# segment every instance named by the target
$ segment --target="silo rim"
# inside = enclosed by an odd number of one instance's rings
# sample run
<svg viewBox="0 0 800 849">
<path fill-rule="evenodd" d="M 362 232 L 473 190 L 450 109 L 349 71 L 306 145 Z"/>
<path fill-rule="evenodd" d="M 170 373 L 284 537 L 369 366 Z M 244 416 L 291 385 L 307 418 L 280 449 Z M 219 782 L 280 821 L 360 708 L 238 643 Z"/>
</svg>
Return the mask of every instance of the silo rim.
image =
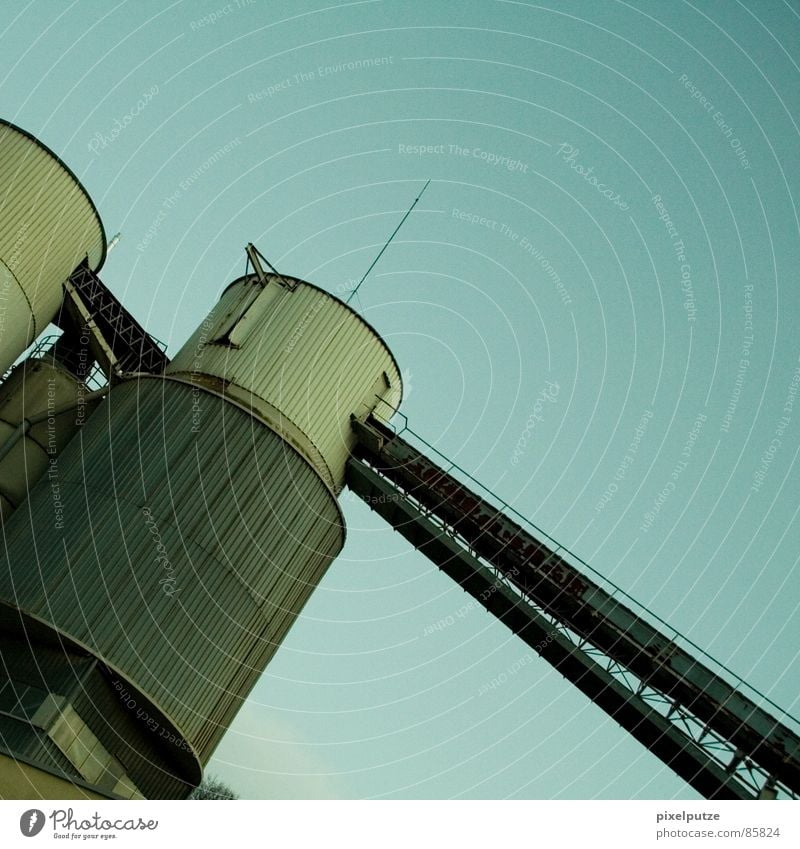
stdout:
<svg viewBox="0 0 800 849">
<path fill-rule="evenodd" d="M 100 229 L 102 244 L 101 256 L 97 267 L 93 269 L 96 273 L 103 267 L 107 254 L 107 238 L 102 220 L 95 204 L 87 190 L 71 168 L 51 149 L 39 139 L 28 131 L 8 120 L 0 117 L 0 127 L 8 127 L 30 140 L 56 161 L 61 168 L 65 171 L 78 187 L 88 202 L 94 214 Z"/>
<path fill-rule="evenodd" d="M 318 291 L 343 307 L 371 331 L 374 336 L 378 339 L 389 356 L 399 376 L 400 395 L 395 410 L 399 409 L 403 399 L 404 390 L 401 369 L 390 347 L 373 325 L 348 304 L 340 298 L 317 285 L 303 279 L 291 275 L 283 274 L 278 275 L 267 272 L 266 278 L 282 278 L 289 281 L 295 281 Z M 253 274 L 239 276 L 224 287 L 218 299 L 222 297 L 232 287 L 245 280 L 258 280 L 257 275 Z"/>
<path fill-rule="evenodd" d="M 189 755 L 187 766 L 193 767 L 192 773 L 185 778 L 175 774 L 175 777 L 187 784 L 195 783 L 199 785 L 202 780 L 204 770 L 196 748 L 181 728 L 176 724 L 168 711 L 149 692 L 145 690 L 123 670 L 108 661 L 103 654 L 96 648 L 61 629 L 58 625 L 25 608 L 16 606 L 15 602 L 3 599 L 0 603 L 0 610 L 10 611 L 17 617 L 21 618 L 26 629 L 33 627 L 38 638 L 44 634 L 57 636 L 57 641 L 52 644 L 71 649 L 96 660 L 102 674 L 103 668 L 121 677 L 158 715 L 157 719 L 161 719 L 172 730 L 178 733 L 189 748 L 184 750 Z"/>
</svg>

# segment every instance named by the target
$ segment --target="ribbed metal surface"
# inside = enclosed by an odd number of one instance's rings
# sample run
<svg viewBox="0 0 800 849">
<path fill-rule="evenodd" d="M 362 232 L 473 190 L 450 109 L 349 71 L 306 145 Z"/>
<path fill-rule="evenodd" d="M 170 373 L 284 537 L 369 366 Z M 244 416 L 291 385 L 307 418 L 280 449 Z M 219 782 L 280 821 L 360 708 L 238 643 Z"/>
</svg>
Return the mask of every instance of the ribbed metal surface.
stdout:
<svg viewBox="0 0 800 849">
<path fill-rule="evenodd" d="M 0 122 L 0 371 L 4 371 L 56 314 L 62 296 L 61 285 L 87 254 L 93 268 L 100 268 L 105 254 L 105 236 L 97 211 L 83 188 L 71 172 L 51 151 L 25 132 L 7 123 Z"/>
<path fill-rule="evenodd" d="M 69 761 L 41 729 L 34 728 L 28 723 L 10 716 L 0 715 L 0 748 L 18 757 L 31 760 L 44 767 L 75 779 L 81 778 Z M 28 792 L 26 796 L 32 795 Z"/>
<path fill-rule="evenodd" d="M 337 502 L 313 468 L 278 436 L 246 412 L 216 396 L 169 379 L 146 378 L 117 385 L 58 460 L 65 527 L 54 527 L 50 488 L 41 480 L 29 497 L 29 509 L 16 511 L 6 525 L 6 547 L 0 565 L 0 597 L 42 618 L 92 650 L 160 705 L 205 761 L 343 542 L 344 530 Z M 158 538 L 168 561 L 159 560 Z"/>
<path fill-rule="evenodd" d="M 8 693 L 15 692 L 22 696 L 31 723 L 35 728 L 52 730 L 59 717 L 52 709 L 52 703 L 68 705 L 110 755 L 119 762 L 121 769 L 112 768 L 113 778 L 95 777 L 96 783 L 112 790 L 123 773 L 149 798 L 184 798 L 200 779 L 200 769 L 193 756 L 177 745 L 165 747 L 161 731 L 169 726 L 169 721 L 137 693 L 135 706 L 131 707 L 128 697 L 132 688 L 114 686 L 122 676 L 109 670 L 84 650 L 70 646 L 63 636 L 29 617 L 23 619 L 16 610 L 0 604 L 0 651 L 5 675 L 0 678 L 0 710 L 9 710 Z M 46 752 L 37 753 L 34 747 L 26 753 L 36 764 L 51 765 Z M 25 694 L 27 687 L 38 691 L 33 695 Z M 145 712 L 151 721 L 144 724 L 141 719 Z M 21 716 L 19 709 L 12 712 Z"/>
<path fill-rule="evenodd" d="M 164 746 L 158 727 L 150 733 L 142 733 L 142 728 L 137 719 L 136 709 L 127 709 L 110 683 L 106 682 L 104 687 L 95 675 L 83 687 L 75 688 L 71 696 L 71 703 L 78 715 L 85 720 L 105 748 L 117 758 L 134 784 L 149 798 L 185 798 L 192 788 L 179 779 L 185 774 L 185 768 L 174 762 L 183 750 Z M 152 712 L 149 706 L 137 703 L 136 708 Z"/>
<path fill-rule="evenodd" d="M 392 354 L 375 331 L 347 305 L 317 287 L 299 280 L 293 292 L 279 284 L 273 275 L 263 291 L 253 276 L 233 282 L 210 315 L 174 358 L 166 372 L 201 384 L 207 375 L 224 381 L 225 393 L 248 404 L 300 448 L 337 492 L 343 484 L 345 463 L 354 444 L 349 415 L 364 416 L 378 405 L 377 394 L 393 409 L 401 399 L 401 377 Z M 388 416 L 386 405 L 380 404 L 378 412 Z"/>
<path fill-rule="evenodd" d="M 75 409 L 50 416 L 32 426 L 25 437 L 18 438 L 7 454 L 0 459 L 0 512 L 4 520 L 24 500 L 35 482 L 44 474 L 50 475 L 51 491 L 57 494 L 59 486 L 57 456 L 77 430 Z M 75 403 L 89 391 L 76 377 L 59 366 L 40 359 L 26 361 L 18 365 L 0 387 L 0 450 L 14 434 L 22 420 Z"/>
</svg>

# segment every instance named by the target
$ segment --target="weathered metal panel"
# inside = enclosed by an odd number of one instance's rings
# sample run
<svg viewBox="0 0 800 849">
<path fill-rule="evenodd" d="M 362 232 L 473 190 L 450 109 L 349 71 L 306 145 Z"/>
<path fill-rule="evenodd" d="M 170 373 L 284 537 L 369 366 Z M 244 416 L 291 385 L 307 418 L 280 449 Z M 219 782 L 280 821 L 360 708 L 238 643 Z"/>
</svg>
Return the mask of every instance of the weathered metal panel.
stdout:
<svg viewBox="0 0 800 849">
<path fill-rule="evenodd" d="M 56 516 L 60 513 L 57 478 L 57 456 L 78 430 L 75 409 L 55 414 L 56 410 L 76 402 L 89 391 L 74 375 L 59 366 L 41 359 L 29 359 L 16 366 L 0 388 L 0 451 L 14 435 L 23 420 L 44 413 L 53 413 L 30 427 L 25 437 L 19 437 L 5 456 L 0 457 L 0 511 L 4 520 L 24 500 L 35 482 L 46 473 L 53 475 L 51 483 L 55 483 L 53 509 Z"/>
<path fill-rule="evenodd" d="M 79 775 L 67 758 L 58 749 L 54 742 L 42 731 L 33 727 L 28 723 L 10 716 L 0 715 L 0 749 L 22 759 L 30 759 L 45 767 L 75 779 L 80 779 Z M 32 787 L 30 793 L 26 796 L 33 796 Z"/>
<path fill-rule="evenodd" d="M 184 798 L 192 788 L 180 778 L 186 774 L 185 766 L 176 763 L 174 758 L 182 752 L 176 747 L 171 751 L 163 747 L 163 739 L 159 735 L 159 726 L 149 733 L 142 733 L 141 724 L 137 722 L 137 710 L 146 706 L 138 704 L 132 709 L 125 707 L 110 682 L 101 682 L 99 674 L 95 674 L 84 686 L 75 688 L 71 695 L 71 702 L 77 713 L 84 718 L 102 744 L 120 761 L 131 780 L 149 798 Z"/>
<path fill-rule="evenodd" d="M 0 372 L 4 371 L 55 315 L 62 298 L 61 285 L 87 254 L 93 268 L 99 268 L 104 258 L 106 246 L 104 231 L 95 207 L 79 182 L 59 158 L 34 138 L 17 127 L 0 121 Z"/>
<path fill-rule="evenodd" d="M 158 704 L 205 760 L 343 543 L 344 528 L 338 504 L 315 470 L 274 432 L 228 401 L 184 383 L 147 377 L 117 385 L 59 458 L 59 482 L 64 511 L 63 529 L 53 525 L 49 489 L 40 482 L 29 497 L 29 510 L 17 511 L 6 524 L 6 547 L 0 563 L 0 597 L 41 618 L 87 647 Z M 204 411 L 201 424 L 194 418 L 198 405 Z"/>
<path fill-rule="evenodd" d="M 393 409 L 401 402 L 401 377 L 394 358 L 379 335 L 346 304 L 317 287 L 299 280 L 293 291 L 279 284 L 273 274 L 263 290 L 254 277 L 240 278 L 227 289 L 211 314 L 173 359 L 166 373 L 202 384 L 208 375 L 222 382 L 226 395 L 253 406 L 256 413 L 278 429 L 318 467 L 322 475 L 338 491 L 343 484 L 345 463 L 355 440 L 350 425 L 350 414 L 364 416 L 378 405 L 377 393 Z M 298 430 L 312 446 L 305 448 Z M 387 416 L 387 405 L 380 405 L 380 412 Z"/>
</svg>

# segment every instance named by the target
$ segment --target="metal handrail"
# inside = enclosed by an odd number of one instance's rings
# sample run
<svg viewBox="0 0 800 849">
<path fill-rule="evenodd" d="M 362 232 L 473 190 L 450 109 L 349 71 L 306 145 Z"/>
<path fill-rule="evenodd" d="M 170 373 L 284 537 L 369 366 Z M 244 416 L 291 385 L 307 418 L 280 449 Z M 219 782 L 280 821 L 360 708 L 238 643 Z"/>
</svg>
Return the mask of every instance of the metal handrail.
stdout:
<svg viewBox="0 0 800 849">
<path fill-rule="evenodd" d="M 381 418 L 381 423 L 390 428 L 398 437 L 407 433 L 435 454 L 497 502 L 503 510 L 544 537 L 575 561 L 627 600 L 653 620 L 671 632 L 673 641 L 679 640 L 689 646 L 724 672 L 737 684 L 736 688 L 748 691 L 779 712 L 781 716 L 790 720 L 800 728 L 800 719 L 790 713 L 752 685 L 688 637 L 675 628 L 632 596 L 626 591 L 594 568 L 582 558 L 527 518 L 481 482 L 417 433 L 409 426 L 408 417 L 383 399 L 381 403 L 393 411 L 393 414 L 401 417 L 404 423 L 402 429 L 398 430 L 388 419 Z"/>
</svg>

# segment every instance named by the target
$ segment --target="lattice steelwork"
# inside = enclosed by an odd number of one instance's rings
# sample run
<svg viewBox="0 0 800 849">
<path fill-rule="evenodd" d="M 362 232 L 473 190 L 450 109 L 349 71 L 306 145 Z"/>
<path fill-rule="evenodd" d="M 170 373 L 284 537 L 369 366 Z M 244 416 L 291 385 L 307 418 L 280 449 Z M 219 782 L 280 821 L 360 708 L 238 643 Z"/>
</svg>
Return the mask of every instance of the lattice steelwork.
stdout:
<svg viewBox="0 0 800 849">
<path fill-rule="evenodd" d="M 109 372 L 118 375 L 141 372 L 161 375 L 169 361 L 161 347 L 143 328 L 104 284 L 85 261 L 72 273 L 66 286 L 67 295 L 66 304 L 73 305 L 78 314 L 74 316 L 76 324 L 91 323 L 98 329 L 109 349 L 105 353 L 109 361 L 107 365 Z"/>
<path fill-rule="evenodd" d="M 742 683 L 733 685 L 693 657 L 672 638 L 665 634 L 570 563 L 563 547 L 544 543 L 378 421 L 352 422 L 360 443 L 348 466 L 348 486 L 396 529 L 679 775 L 707 798 L 796 798 L 800 790 L 800 738 L 786 724 L 798 725 L 790 716 L 778 721 L 742 691 Z"/>
</svg>

